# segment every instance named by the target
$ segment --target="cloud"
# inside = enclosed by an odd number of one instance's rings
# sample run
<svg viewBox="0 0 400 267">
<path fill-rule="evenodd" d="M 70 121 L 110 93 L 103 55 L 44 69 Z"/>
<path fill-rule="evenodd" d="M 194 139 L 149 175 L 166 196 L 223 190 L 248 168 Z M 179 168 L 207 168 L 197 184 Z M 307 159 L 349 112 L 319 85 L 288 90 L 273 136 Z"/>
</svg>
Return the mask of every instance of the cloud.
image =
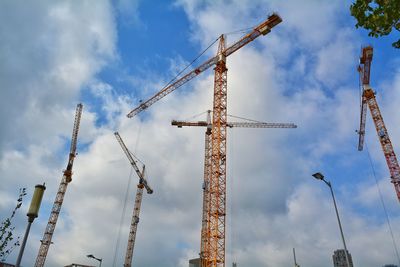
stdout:
<svg viewBox="0 0 400 267">
<path fill-rule="evenodd" d="M 151 195 L 144 194 L 133 260 L 136 266 L 187 266 L 189 259 L 199 256 L 204 146 L 204 128 L 189 127 L 178 129 L 170 125 L 170 119 L 204 120 L 206 115 L 191 117 L 212 108 L 213 71 L 203 73 L 132 119 L 127 119 L 125 115 L 139 99 L 147 99 L 151 90 L 128 93 L 98 74 L 110 63 L 127 64 L 118 57 L 117 22 L 122 15 L 113 11 L 129 3 L 122 1 L 112 4 L 104 0 L 93 6 L 88 3 L 42 2 L 36 5 L 2 2 L 1 54 L 5 59 L 0 64 L 1 86 L 8 89 L 0 92 L 4 125 L 0 146 L 0 174 L 2 178 L 1 196 L 11 203 L 13 194 L 22 183 L 33 189 L 34 184 L 46 181 L 47 187 L 40 216 L 34 223 L 23 263 L 28 266 L 36 256 L 67 157 L 75 104 L 83 99 L 84 108 L 72 181 L 69 185 L 47 261 L 47 266 L 63 266 L 71 263 L 94 264 L 86 255 L 90 253 L 102 258 L 104 267 L 123 264 L 138 177 L 130 170 L 129 162 L 112 133 L 119 131 L 127 146 L 146 166 L 148 180 L 155 192 Z M 356 136 L 353 131 L 358 127 L 358 95 L 350 72 L 358 57 L 358 35 L 347 27 L 345 8 L 337 2 L 310 1 L 306 3 L 266 1 L 182 1 L 174 4 L 186 12 L 191 28 L 191 42 L 204 47 L 222 33 L 254 25 L 264 18 L 266 9 L 279 11 L 285 21 L 269 34 L 261 37 L 228 58 L 228 114 L 269 122 L 293 122 L 299 125 L 298 129 L 228 129 L 226 265 L 236 260 L 239 266 L 280 266 L 292 264 L 292 248 L 295 246 L 299 264 L 315 267 L 327 265 L 334 250 L 342 246 L 328 188 L 312 180 L 310 174 L 317 170 L 323 171 L 334 185 L 348 246 L 356 265 L 369 267 L 382 265 L 395 258 L 385 220 L 376 215 L 378 195 L 373 181 L 367 179 L 366 160 L 355 149 Z M 127 76 L 129 67 L 124 65 L 120 70 L 130 82 L 156 88 L 167 79 L 156 70 L 149 75 L 138 72 Z M 396 99 L 397 77 L 383 85 L 389 97 L 383 100 L 385 114 L 395 114 L 395 104 L 388 99 Z M 387 179 L 380 179 L 387 174 L 384 159 L 377 157 L 380 165 L 377 175 L 385 195 L 395 198 Z M 396 238 L 399 215 L 391 201 L 388 206 Z M 184 65 L 187 60 L 179 57 L 169 60 L 171 74 Z M 140 2 L 134 2 L 125 11 L 127 16 L 140 17 Z M 22 233 L 26 220 L 20 213 L 16 227 Z M 383 155 L 376 143 L 371 152 L 375 155 Z M 397 116 L 389 116 L 387 125 L 395 125 Z M 8 204 L 1 204 L 0 213 L 6 215 Z M 239 35 L 228 35 L 229 42 L 236 40 Z M 27 17 L 24 21 L 14 19 L 17 15 Z M 113 255 L 119 238 L 119 250 Z M 368 121 L 372 138 L 373 125 Z"/>
<path fill-rule="evenodd" d="M 119 13 L 123 19 L 124 25 L 134 26 L 140 24 L 141 24 L 140 18 L 139 14 L 138 9 L 140 5 L 140 1 L 136 0 L 137 1 L 123 0 L 117 0 L 115 4 L 117 9 Z"/>
<path fill-rule="evenodd" d="M 56 136 L 68 129 L 58 122 L 67 119 L 60 116 L 65 108 L 72 110 L 74 106 L 73 102 L 78 99 L 81 89 L 104 64 L 115 55 L 115 36 L 112 16 L 109 3 L 103 1 L 94 7 L 87 2 L 77 5 L 71 3 L 43 1 L 37 4 L 23 4 L 6 1 L 2 3 L 2 14 L 1 33 L 3 42 L 1 46 L 2 56 L 1 74 L 2 85 L 1 98 L 5 100 L 1 108 L 3 126 L 1 146 L 12 146 L 17 144 L 24 149 L 28 144 L 48 140 L 43 137 L 43 128 L 48 127 L 47 136 Z M 48 121 L 54 121 L 53 125 L 43 122 L 44 117 Z M 18 108 L 14 107 L 18 102 Z"/>
<path fill-rule="evenodd" d="M 17 3 L 13 1 L 3 1 L 0 5 L 0 33 L 2 41 L 0 45 L 0 82 L 2 90 L 0 91 L 2 128 L 0 140 L 0 170 L 2 182 L 1 190 L 2 194 L 11 194 L 23 185 L 29 189 L 25 202 L 28 202 L 35 184 L 46 182 L 47 186 L 42 210 L 49 215 L 49 207 L 53 201 L 67 154 L 64 149 L 68 146 L 73 122 L 75 107 L 85 86 L 105 64 L 116 57 L 115 43 L 116 37 L 114 21 L 111 4 L 106 1 L 99 1 L 94 6 L 88 2 L 78 3 L 55 1 L 41 1 L 37 3 Z M 40 233 L 33 233 L 31 237 L 36 237 L 28 247 L 23 264 L 31 264 L 37 253 L 39 236 L 44 228 L 42 222 L 35 225 Z M 80 138 L 85 139 L 89 125 L 93 129 L 93 115 L 85 109 L 83 118 Z M 26 220 L 23 213 L 15 221 L 17 232 L 22 232 Z M 7 212 L 7 207 L 2 207 L 0 211 L 3 217 Z M 49 256 L 49 267 L 55 261 Z M 58 226 L 62 230 L 62 221 Z M 25 203 L 22 209 L 28 207 Z M 39 218 L 44 221 L 48 219 Z"/>
</svg>

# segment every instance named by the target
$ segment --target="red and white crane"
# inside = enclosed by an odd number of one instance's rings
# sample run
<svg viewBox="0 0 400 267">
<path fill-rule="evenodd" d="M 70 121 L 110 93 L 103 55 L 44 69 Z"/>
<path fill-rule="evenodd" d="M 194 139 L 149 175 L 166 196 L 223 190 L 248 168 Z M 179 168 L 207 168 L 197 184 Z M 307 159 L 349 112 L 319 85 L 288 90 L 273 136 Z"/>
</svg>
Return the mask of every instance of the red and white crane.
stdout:
<svg viewBox="0 0 400 267">
<path fill-rule="evenodd" d="M 203 184 L 202 188 L 203 190 L 202 223 L 201 232 L 200 255 L 201 266 L 205 266 L 207 262 L 208 257 L 207 252 L 208 233 L 211 231 L 209 222 L 210 200 L 209 202 L 210 196 L 209 197 L 210 192 L 209 188 L 211 169 L 211 158 L 212 154 L 211 147 L 211 133 L 212 129 L 211 116 L 211 110 L 207 110 L 207 120 L 194 122 L 172 120 L 171 125 L 181 128 L 184 126 L 190 126 L 207 127 L 205 134 L 205 147 L 204 170 Z M 230 128 L 236 127 L 247 128 L 297 128 L 296 124 L 290 123 L 271 123 L 250 121 L 244 121 L 242 122 L 227 122 L 226 126 Z"/>
<path fill-rule="evenodd" d="M 53 205 L 48 223 L 46 227 L 44 235 L 41 241 L 41 244 L 34 267 L 43 267 L 44 265 L 49 248 L 55 229 L 56 225 L 61 209 L 68 184 L 72 181 L 72 169 L 74 161 L 76 154 L 77 139 L 80 123 L 83 106 L 82 104 L 78 104 L 76 108 L 75 118 L 74 123 L 71 142 L 69 157 L 67 166 L 66 170 L 64 170 L 60 185 Z"/>
<path fill-rule="evenodd" d="M 213 112 L 211 138 L 211 161 L 209 191 L 209 227 L 210 231 L 207 233 L 206 252 L 208 256 L 205 265 L 201 267 L 217 266 L 221 267 L 225 266 L 225 228 L 226 206 L 226 132 L 227 122 L 226 118 L 227 114 L 227 75 L 226 58 L 244 46 L 248 44 L 260 36 L 268 34 L 272 28 L 279 24 L 282 20 L 278 14 L 272 14 L 264 21 L 254 28 L 247 34 L 230 46 L 226 47 L 224 34 L 220 36 L 217 55 L 207 60 L 198 67 L 179 78 L 174 80 L 149 99 L 143 102 L 137 107 L 127 114 L 129 118 L 133 117 L 170 93 L 211 67 L 215 65 L 214 72 L 214 87 Z"/>
<path fill-rule="evenodd" d="M 147 181 L 145 177 L 145 165 L 143 164 L 141 172 L 136 162 L 133 157 L 132 153 L 128 150 L 125 144 L 117 131 L 114 134 L 122 149 L 128 158 L 129 161 L 132 166 L 137 174 L 139 178 L 139 182 L 137 186 L 137 190 L 135 198 L 135 203 L 132 216 L 130 230 L 127 247 L 124 264 L 124 267 L 132 267 L 132 260 L 137 230 L 137 228 L 139 221 L 139 216 L 140 212 L 143 193 L 143 190 L 145 187 L 148 194 L 152 194 L 153 192 Z"/>
<path fill-rule="evenodd" d="M 360 80 L 362 87 L 361 113 L 360 116 L 360 128 L 358 132 L 359 138 L 358 150 L 362 151 L 364 142 L 367 104 L 369 107 L 383 152 L 389 169 L 391 181 L 393 183 L 397 197 L 400 202 L 400 168 L 390 139 L 375 97 L 375 94 L 370 85 L 370 71 L 373 54 L 373 49 L 371 45 L 366 47 L 362 48 L 358 70 L 360 74 Z"/>
</svg>

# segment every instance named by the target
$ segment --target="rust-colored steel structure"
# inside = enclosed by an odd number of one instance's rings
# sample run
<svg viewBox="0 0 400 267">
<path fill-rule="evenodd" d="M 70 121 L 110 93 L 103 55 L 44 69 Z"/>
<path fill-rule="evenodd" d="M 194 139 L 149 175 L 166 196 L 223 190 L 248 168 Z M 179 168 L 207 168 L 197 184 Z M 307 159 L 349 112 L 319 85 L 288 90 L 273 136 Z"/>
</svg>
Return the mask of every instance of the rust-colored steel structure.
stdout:
<svg viewBox="0 0 400 267">
<path fill-rule="evenodd" d="M 208 216 L 209 220 L 208 225 L 207 238 L 205 253 L 206 266 L 225 266 L 225 232 L 226 210 L 226 145 L 227 103 L 227 79 L 226 56 L 222 53 L 225 49 L 225 41 L 224 36 L 221 36 L 218 51 L 218 61 L 214 70 L 214 94 L 212 124 L 213 124 L 211 139 L 211 171 L 208 191 Z"/>
<path fill-rule="evenodd" d="M 360 121 L 359 138 L 359 144 L 358 148 L 361 152 L 363 148 L 364 137 L 365 133 L 366 113 L 367 105 L 369 107 L 375 126 L 382 149 L 384 153 L 391 177 L 391 182 L 393 183 L 398 200 L 400 201 L 400 168 L 389 136 L 380 111 L 374 92 L 370 86 L 370 71 L 373 54 L 373 50 L 372 46 L 363 47 L 360 59 L 360 64 L 358 68 L 360 75 L 360 79 L 362 86 L 362 97 Z"/>
<path fill-rule="evenodd" d="M 49 248 L 55 229 L 56 225 L 67 188 L 68 184 L 72 181 L 72 169 L 76 153 L 77 140 L 83 106 L 82 104 L 78 104 L 76 108 L 75 118 L 74 123 L 71 142 L 68 164 L 66 170 L 64 170 L 63 175 L 52 209 L 48 223 L 46 227 L 44 235 L 41 241 L 41 244 L 34 267 L 40 267 L 44 266 L 44 265 Z"/>
<path fill-rule="evenodd" d="M 131 153 L 126 146 L 118 132 L 115 132 L 114 134 L 122 149 L 128 158 L 129 161 L 132 166 L 137 174 L 139 178 L 139 182 L 137 186 L 137 190 L 135 198 L 135 202 L 132 216 L 130 230 L 128 240 L 127 248 L 125 256 L 124 267 L 131 267 L 132 265 L 133 252 L 134 250 L 137 228 L 139 221 L 139 216 L 141 207 L 143 192 L 144 187 L 149 195 L 153 193 L 153 191 L 149 185 L 145 177 L 145 166 L 144 164 L 141 172 L 138 166 Z"/>
<path fill-rule="evenodd" d="M 182 121 L 172 120 L 171 125 L 181 128 L 184 126 L 194 126 L 207 127 L 205 134 L 205 151 L 204 168 L 203 191 L 202 223 L 201 234 L 200 253 L 200 257 L 202 266 L 207 266 L 208 260 L 209 262 L 209 257 L 207 249 L 209 240 L 210 226 L 210 200 L 210 192 L 209 188 L 211 177 L 211 162 L 212 152 L 211 147 L 212 137 L 211 133 L 213 127 L 211 121 L 211 110 L 208 111 L 207 121 L 200 121 L 196 122 Z M 296 124 L 290 123 L 276 123 L 254 122 L 226 122 L 226 126 L 230 128 L 236 127 L 249 128 L 297 128 Z"/>
<path fill-rule="evenodd" d="M 272 28 L 279 24 L 283 20 L 276 14 L 272 14 L 268 18 L 239 40 L 229 47 L 225 46 L 225 39 L 223 35 L 220 38 L 217 55 L 204 62 L 200 66 L 170 83 L 160 91 L 127 114 L 128 117 L 131 118 L 192 79 L 212 66 L 215 66 L 213 113 L 212 123 L 213 127 L 211 134 L 211 162 L 208 198 L 208 211 L 209 223 L 208 230 L 206 234 L 205 251 L 206 263 L 203 267 L 221 267 L 225 266 L 225 228 L 226 206 L 226 138 L 227 92 L 227 75 L 226 58 L 233 53 L 254 40 L 259 36 L 268 34 Z"/>
</svg>

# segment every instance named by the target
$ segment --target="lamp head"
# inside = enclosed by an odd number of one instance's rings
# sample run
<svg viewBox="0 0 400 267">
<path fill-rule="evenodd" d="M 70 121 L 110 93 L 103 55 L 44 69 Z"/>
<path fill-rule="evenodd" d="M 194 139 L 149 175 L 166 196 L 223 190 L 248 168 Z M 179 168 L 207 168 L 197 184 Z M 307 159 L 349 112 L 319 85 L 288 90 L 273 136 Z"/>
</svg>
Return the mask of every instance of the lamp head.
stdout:
<svg viewBox="0 0 400 267">
<path fill-rule="evenodd" d="M 316 179 L 320 180 L 324 180 L 324 175 L 319 172 L 315 173 L 311 175 Z"/>
<path fill-rule="evenodd" d="M 87 255 L 88 258 L 93 258 L 95 257 L 91 254 Z"/>
</svg>

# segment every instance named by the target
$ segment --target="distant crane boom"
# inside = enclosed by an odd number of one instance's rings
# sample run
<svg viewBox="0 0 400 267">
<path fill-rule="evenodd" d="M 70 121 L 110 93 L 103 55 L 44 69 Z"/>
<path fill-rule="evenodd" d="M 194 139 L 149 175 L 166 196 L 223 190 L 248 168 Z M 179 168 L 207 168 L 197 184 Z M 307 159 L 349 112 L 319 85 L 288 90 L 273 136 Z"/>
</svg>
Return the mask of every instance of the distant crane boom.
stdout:
<svg viewBox="0 0 400 267">
<path fill-rule="evenodd" d="M 114 134 L 122 149 L 128 158 L 129 161 L 131 165 L 134 169 L 138 176 L 140 180 L 139 182 L 143 184 L 146 189 L 148 194 L 152 194 L 154 192 L 153 191 L 150 186 L 149 186 L 145 177 L 144 176 L 144 172 L 139 170 L 139 168 L 132 156 L 131 152 L 128 150 L 125 144 L 117 131 Z"/>
<path fill-rule="evenodd" d="M 375 96 L 375 94 L 370 86 L 370 71 L 373 54 L 373 49 L 370 45 L 362 49 L 362 53 L 360 57 L 360 64 L 358 68 L 360 75 L 360 80 L 362 83 L 362 103 L 359 136 L 359 150 L 362 150 L 364 140 L 365 128 L 366 106 L 368 105 L 373 119 L 378 136 L 391 176 L 391 181 L 394 185 L 397 197 L 400 202 L 400 168 L 388 133 L 385 125 L 377 102 Z"/>
<path fill-rule="evenodd" d="M 134 250 L 137 228 L 139 221 L 139 216 L 141 207 L 143 192 L 143 188 L 146 188 L 148 194 L 152 194 L 153 191 L 148 184 L 147 180 L 145 178 L 145 166 L 144 164 L 141 172 L 132 155 L 124 143 L 118 132 L 114 132 L 115 136 L 121 147 L 127 156 L 132 166 L 136 172 L 139 178 L 139 182 L 137 186 L 137 190 L 135 198 L 135 202 L 131 221 L 130 230 L 127 247 L 124 264 L 124 267 L 131 267 L 132 265 L 133 252 Z"/>
<path fill-rule="evenodd" d="M 279 24 L 282 20 L 277 14 L 273 14 L 263 22 L 257 26 L 249 33 L 244 36 L 239 40 L 223 51 L 219 54 L 207 60 L 198 67 L 185 75 L 169 84 L 153 96 L 147 100 L 143 102 L 137 107 L 128 113 L 126 117 L 131 118 L 147 108 L 162 98 L 180 87 L 184 84 L 191 80 L 198 75 L 208 69 L 212 66 L 216 65 L 221 58 L 220 56 L 227 57 L 247 44 L 254 40 L 261 35 L 265 35 L 269 33 L 273 27 Z"/>
<path fill-rule="evenodd" d="M 63 175 L 52 209 L 48 223 L 46 227 L 44 235 L 41 241 L 41 245 L 35 263 L 35 267 L 43 267 L 45 262 L 46 258 L 52 238 L 61 209 L 68 184 L 72 181 L 72 170 L 75 157 L 76 153 L 77 140 L 83 106 L 82 104 L 78 104 L 76 108 L 75 117 L 72 135 L 71 144 L 68 162 L 66 170 L 64 170 Z"/>
<path fill-rule="evenodd" d="M 227 122 L 225 127 L 234 128 L 232 127 L 251 128 L 297 128 L 296 124 L 290 123 L 277 123 L 255 122 Z M 205 121 L 192 122 L 186 121 L 182 121 L 172 120 L 170 125 L 177 126 L 179 129 L 183 126 L 192 126 L 207 127 L 207 122 Z"/>
</svg>

